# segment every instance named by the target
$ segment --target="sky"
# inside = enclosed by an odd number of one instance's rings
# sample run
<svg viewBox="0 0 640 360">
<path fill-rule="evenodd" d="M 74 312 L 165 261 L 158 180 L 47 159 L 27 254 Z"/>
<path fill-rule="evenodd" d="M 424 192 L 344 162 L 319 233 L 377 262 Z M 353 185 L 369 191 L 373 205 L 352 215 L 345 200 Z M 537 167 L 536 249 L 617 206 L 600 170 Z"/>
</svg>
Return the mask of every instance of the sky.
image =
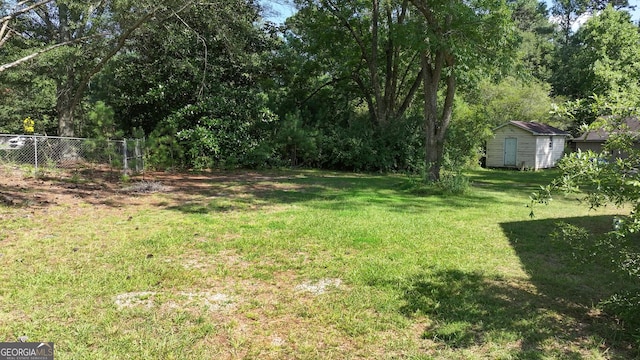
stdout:
<svg viewBox="0 0 640 360">
<path fill-rule="evenodd" d="M 631 11 L 633 21 L 635 22 L 633 23 L 638 23 L 640 20 L 640 0 L 629 0 L 630 5 L 634 5 L 636 6 L 635 10 Z"/>
<path fill-rule="evenodd" d="M 295 8 L 292 4 L 292 0 L 263 0 L 259 1 L 268 9 L 266 19 L 278 23 L 283 23 L 287 17 L 291 15 L 295 12 Z M 640 0 L 633 0 L 636 1 L 640 1 Z"/>
<path fill-rule="evenodd" d="M 268 19 L 277 23 L 283 23 L 286 18 L 294 13 L 295 9 L 292 4 L 292 0 L 261 0 L 261 2 L 271 8 L 274 13 L 268 16 L 267 15 Z M 629 0 L 629 5 L 636 6 L 635 10 L 631 11 L 632 17 L 633 22 L 637 24 L 640 22 L 640 0 Z M 552 0 L 545 0 L 550 8 Z"/>
<path fill-rule="evenodd" d="M 637 7 L 633 10 L 626 9 L 631 13 L 632 17 L 632 21 L 637 25 L 640 20 L 640 0 L 628 0 L 630 6 L 634 6 Z M 553 1 L 554 0 L 545 0 L 548 9 L 551 9 Z M 588 16 L 578 20 L 579 24 L 576 25 L 578 26 L 582 24 L 580 23 L 584 23 L 588 18 Z M 575 26 L 573 30 L 576 30 Z"/>
</svg>

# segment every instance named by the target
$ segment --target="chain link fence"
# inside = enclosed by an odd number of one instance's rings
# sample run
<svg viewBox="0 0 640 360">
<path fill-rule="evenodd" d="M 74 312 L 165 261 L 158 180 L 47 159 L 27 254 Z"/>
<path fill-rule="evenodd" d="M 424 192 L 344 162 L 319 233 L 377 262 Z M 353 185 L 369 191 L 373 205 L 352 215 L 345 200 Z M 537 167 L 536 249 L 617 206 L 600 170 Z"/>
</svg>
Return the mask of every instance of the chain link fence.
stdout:
<svg viewBox="0 0 640 360">
<path fill-rule="evenodd" d="M 82 167 L 90 165 L 107 165 L 114 169 L 119 169 L 126 173 L 141 173 L 144 169 L 144 139 L 136 139 L 114 140 L 58 137 L 33 135 L 16 135 L 0 134 L 0 164 L 29 164 L 39 168 L 67 168 Z"/>
</svg>

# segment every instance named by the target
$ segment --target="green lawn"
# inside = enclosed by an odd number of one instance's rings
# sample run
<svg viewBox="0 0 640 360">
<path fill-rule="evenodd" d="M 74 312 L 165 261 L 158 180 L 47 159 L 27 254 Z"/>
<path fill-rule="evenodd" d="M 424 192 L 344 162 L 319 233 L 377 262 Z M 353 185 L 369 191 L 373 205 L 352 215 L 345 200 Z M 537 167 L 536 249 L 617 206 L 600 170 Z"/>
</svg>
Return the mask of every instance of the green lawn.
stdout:
<svg viewBox="0 0 640 360">
<path fill-rule="evenodd" d="M 613 215 L 625 210 L 613 207 L 591 212 L 574 197 L 557 196 L 550 206 L 537 207 L 535 219 L 529 219 L 528 195 L 549 181 L 556 173 L 478 170 L 468 173 L 474 186 L 467 195 L 443 195 L 434 189 L 420 188 L 408 177 L 308 171 L 246 173 L 235 176 L 201 175 L 196 192 L 169 191 L 132 196 L 131 204 L 55 204 L 37 208 L 0 206 L 0 341 L 13 341 L 24 334 L 32 341 L 54 341 L 57 360 L 76 359 L 625 359 L 637 355 L 623 329 L 614 319 L 596 308 L 598 301 L 630 286 L 600 265 L 575 264 L 570 255 L 571 249 L 550 237 L 558 220 L 589 226 L 594 231 L 608 231 Z"/>
</svg>

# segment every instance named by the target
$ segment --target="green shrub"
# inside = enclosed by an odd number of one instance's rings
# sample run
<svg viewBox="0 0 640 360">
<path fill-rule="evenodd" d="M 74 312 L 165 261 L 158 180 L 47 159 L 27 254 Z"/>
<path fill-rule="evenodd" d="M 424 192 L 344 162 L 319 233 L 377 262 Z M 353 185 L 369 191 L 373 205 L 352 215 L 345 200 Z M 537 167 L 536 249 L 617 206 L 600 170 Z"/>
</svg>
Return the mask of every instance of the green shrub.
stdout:
<svg viewBox="0 0 640 360">
<path fill-rule="evenodd" d="M 461 172 L 444 171 L 441 175 L 440 180 L 436 183 L 437 187 L 445 193 L 458 195 L 468 193 L 470 189 L 470 185 L 469 178 Z"/>
<path fill-rule="evenodd" d="M 278 118 L 261 104 L 262 94 L 243 94 L 223 98 L 219 97 L 211 97 L 196 104 L 188 105 L 164 119 L 150 136 L 148 147 L 150 151 L 148 159 L 149 165 L 156 168 L 179 167 L 200 169 L 215 168 L 234 168 L 239 167 L 252 168 L 265 166 L 273 156 L 272 146 L 264 146 L 270 142 L 269 130 L 272 123 Z M 246 101 L 246 96 L 255 96 L 257 101 Z"/>
</svg>

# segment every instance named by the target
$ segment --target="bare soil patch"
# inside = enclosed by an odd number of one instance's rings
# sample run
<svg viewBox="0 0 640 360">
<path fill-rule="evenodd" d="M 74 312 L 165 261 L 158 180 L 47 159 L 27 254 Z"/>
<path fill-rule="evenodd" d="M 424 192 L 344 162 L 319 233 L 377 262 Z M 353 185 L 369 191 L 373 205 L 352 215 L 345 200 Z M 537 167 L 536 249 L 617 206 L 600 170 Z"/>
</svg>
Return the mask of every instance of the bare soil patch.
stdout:
<svg viewBox="0 0 640 360">
<path fill-rule="evenodd" d="M 77 206 L 83 204 L 118 208 L 154 205 L 159 205 L 143 195 L 160 193 L 168 195 L 163 199 L 163 206 L 179 205 L 201 196 L 241 196 L 248 193 L 267 191 L 276 187 L 286 189 L 289 184 L 267 185 L 263 182 L 283 180 L 289 177 L 285 175 L 268 175 L 250 172 L 231 172 L 217 173 L 213 172 L 193 173 L 149 172 L 131 177 L 124 181 L 120 172 L 108 169 L 93 168 L 78 171 L 74 170 L 58 169 L 51 171 L 44 171 L 34 175 L 18 167 L 8 166 L 0 166 L 0 204 L 15 207 L 28 208 L 32 210 L 42 209 L 54 205 Z M 224 187 L 222 194 L 219 186 L 213 189 L 212 184 L 239 183 L 245 184 L 240 188 Z"/>
</svg>

